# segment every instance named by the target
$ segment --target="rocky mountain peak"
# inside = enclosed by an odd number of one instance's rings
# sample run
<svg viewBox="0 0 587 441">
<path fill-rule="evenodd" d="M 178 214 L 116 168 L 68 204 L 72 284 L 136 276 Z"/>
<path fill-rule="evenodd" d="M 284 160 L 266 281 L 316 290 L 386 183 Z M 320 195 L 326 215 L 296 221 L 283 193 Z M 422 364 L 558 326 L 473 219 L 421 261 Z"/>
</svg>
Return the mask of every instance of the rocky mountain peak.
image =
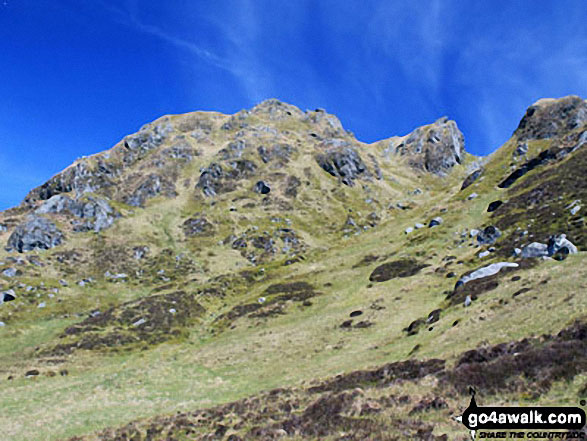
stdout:
<svg viewBox="0 0 587 441">
<path fill-rule="evenodd" d="M 398 143 L 394 145 L 394 152 L 399 155 L 408 157 L 408 161 L 411 166 L 417 169 L 426 171 L 441 176 L 446 175 L 449 170 L 456 165 L 461 163 L 465 153 L 464 144 L 464 138 L 455 121 L 450 120 L 446 117 L 442 117 L 432 124 L 420 127 L 401 139 Z"/>
<path fill-rule="evenodd" d="M 366 144 L 347 132 L 337 118 L 321 109 L 305 111 L 273 99 L 229 116 L 211 111 L 164 116 L 125 137 L 111 149 L 81 159 L 30 193 L 22 205 L 0 213 L 0 393 L 1 426 L 11 439 L 130 440 L 217 440 L 338 439 L 409 439 L 443 441 L 456 434 L 452 414 L 469 401 L 469 387 L 514 405 L 526 399 L 539 406 L 551 403 L 554 392 L 564 405 L 584 396 L 587 359 L 586 299 L 580 293 L 586 279 L 587 124 L 567 130 L 580 120 L 584 102 L 573 98 L 537 102 L 523 127 L 531 137 L 553 127 L 561 133 L 548 139 L 521 141 L 514 136 L 496 154 L 474 159 L 464 152 L 464 139 L 456 123 L 445 116 L 404 136 Z M 523 321 L 514 341 L 504 340 L 503 326 Z"/>
<path fill-rule="evenodd" d="M 526 112 L 514 134 L 521 141 L 536 139 L 552 138 L 566 132 L 581 126 L 587 122 L 587 101 L 584 100 L 577 96 L 568 96 L 558 99 L 541 99 L 528 108 Z"/>
</svg>

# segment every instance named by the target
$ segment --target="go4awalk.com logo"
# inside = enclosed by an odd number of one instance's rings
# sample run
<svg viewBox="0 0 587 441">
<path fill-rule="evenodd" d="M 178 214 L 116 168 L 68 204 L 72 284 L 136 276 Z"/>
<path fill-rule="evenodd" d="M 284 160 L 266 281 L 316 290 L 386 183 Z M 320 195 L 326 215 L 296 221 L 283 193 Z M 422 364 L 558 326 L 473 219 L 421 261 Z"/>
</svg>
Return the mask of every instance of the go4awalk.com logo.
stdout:
<svg viewBox="0 0 587 441">
<path fill-rule="evenodd" d="M 586 413 L 579 407 L 503 407 L 477 406 L 474 389 L 470 388 L 471 398 L 469 406 L 462 415 L 456 418 L 470 430 L 472 439 L 531 439 L 535 440 L 558 439 L 586 439 L 586 434 L 583 430 L 586 423 Z"/>
</svg>

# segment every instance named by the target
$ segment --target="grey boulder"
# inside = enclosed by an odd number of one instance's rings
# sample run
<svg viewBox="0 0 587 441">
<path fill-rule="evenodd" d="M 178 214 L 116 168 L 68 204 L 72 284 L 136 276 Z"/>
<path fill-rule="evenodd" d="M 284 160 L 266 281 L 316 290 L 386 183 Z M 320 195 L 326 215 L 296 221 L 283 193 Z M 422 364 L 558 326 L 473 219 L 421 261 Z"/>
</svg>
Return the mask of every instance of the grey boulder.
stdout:
<svg viewBox="0 0 587 441">
<path fill-rule="evenodd" d="M 10 289 L 11 290 L 5 291 L 0 293 L 0 304 L 10 301 L 11 301 L 15 300 L 16 296 L 14 290 Z"/>
<path fill-rule="evenodd" d="M 38 249 L 43 250 L 52 248 L 62 243 L 63 239 L 63 233 L 58 229 L 54 223 L 42 217 L 33 215 L 28 217 L 26 222 L 17 226 L 9 238 L 6 249 L 9 251 L 15 250 L 21 253 Z"/>
<path fill-rule="evenodd" d="M 442 224 L 443 220 L 442 217 L 434 217 L 429 223 L 428 227 L 431 228 Z"/>
<path fill-rule="evenodd" d="M 264 194 L 268 194 L 271 190 L 270 186 L 268 184 L 263 181 L 258 181 L 255 185 L 253 189 L 254 193 Z"/>
<path fill-rule="evenodd" d="M 477 241 L 480 245 L 484 245 L 493 244 L 501 235 L 501 231 L 496 227 L 492 226 L 488 226 L 477 234 Z"/>
<path fill-rule="evenodd" d="M 549 242 L 547 247 L 548 251 L 548 256 L 553 256 L 557 254 L 564 254 L 562 255 L 571 254 L 576 254 L 578 251 L 577 247 L 573 244 L 567 239 L 565 233 L 560 235 L 554 235 L 550 237 Z"/>
<path fill-rule="evenodd" d="M 348 147 L 339 148 L 335 147 L 316 157 L 316 160 L 320 167 L 334 177 L 338 177 L 343 184 L 350 186 L 354 186 L 354 180 L 362 176 L 370 176 L 369 171 L 358 152 L 354 148 Z"/>
<path fill-rule="evenodd" d="M 521 255 L 522 258 L 537 258 L 545 256 L 548 256 L 548 246 L 545 244 L 537 242 L 534 242 L 522 248 Z"/>
<path fill-rule="evenodd" d="M 2 274 L 3 276 L 11 278 L 16 276 L 17 275 L 17 271 L 16 269 L 11 267 L 12 268 L 7 268 L 2 271 Z"/>
<path fill-rule="evenodd" d="M 519 266 L 517 263 L 505 262 L 499 262 L 478 269 L 474 271 L 469 274 L 462 277 L 456 282 L 456 287 L 467 283 L 471 281 L 479 279 L 484 278 L 497 274 L 501 269 L 510 267 L 515 268 Z"/>
<path fill-rule="evenodd" d="M 526 258 L 538 258 L 551 257 L 556 255 L 565 256 L 569 254 L 576 254 L 578 251 L 577 247 L 567 239 L 565 234 L 555 235 L 550 237 L 548 245 L 537 242 L 533 242 L 522 249 L 521 253 L 521 257 Z"/>
</svg>

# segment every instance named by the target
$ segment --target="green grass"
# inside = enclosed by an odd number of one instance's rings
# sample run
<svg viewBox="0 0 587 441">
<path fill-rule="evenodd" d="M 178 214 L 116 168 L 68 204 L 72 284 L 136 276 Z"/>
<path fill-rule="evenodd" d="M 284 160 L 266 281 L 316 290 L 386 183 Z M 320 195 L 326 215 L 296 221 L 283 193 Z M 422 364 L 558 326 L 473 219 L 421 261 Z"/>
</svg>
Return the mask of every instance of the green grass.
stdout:
<svg viewBox="0 0 587 441">
<path fill-rule="evenodd" d="M 501 279 L 498 288 L 481 296 L 470 308 L 456 306 L 442 311 L 440 321 L 409 338 L 403 330 L 414 320 L 426 317 L 433 309 L 446 307 L 445 294 L 456 282 L 435 269 L 446 264 L 441 259 L 450 254 L 457 257 L 448 270 L 460 274 L 493 261 L 477 259 L 478 248 L 469 247 L 470 238 L 461 244 L 461 232 L 490 222 L 486 204 L 501 197 L 496 184 L 508 174 L 514 139 L 487 160 L 485 177 L 461 193 L 459 188 L 468 171 L 459 166 L 445 179 L 414 173 L 399 158 L 379 159 L 386 180 L 360 181 L 353 187 L 344 187 L 318 167 L 312 156 L 316 151 L 306 132 L 320 132 L 326 123 L 312 124 L 300 120 L 271 122 L 282 131 L 277 141 L 268 135 L 247 138 L 253 149 L 244 155 L 261 165 L 255 147 L 285 140 L 301 149 L 285 169 L 262 169 L 261 173 L 295 174 L 303 183 L 290 211 L 262 205 L 262 197 L 249 191 L 258 177 L 240 181 L 236 191 L 207 200 L 195 186 L 200 168 L 209 164 L 237 131 L 214 131 L 208 140 L 196 146 L 203 152 L 179 172 L 176 198 L 157 197 L 149 201 L 144 209 L 114 204 L 125 215 L 101 235 L 68 233 L 66 245 L 38 254 L 48 265 L 40 269 L 25 266 L 26 274 L 18 280 L 33 286 L 58 287 L 60 291 L 52 300 L 39 288 L 40 297 L 17 290 L 18 300 L 1 306 L 0 317 L 8 325 L 0 329 L 0 425 L 6 441 L 57 440 L 125 424 L 129 421 L 227 403 L 277 387 L 305 386 L 330 376 L 414 357 L 421 359 L 437 357 L 453 362 L 456 355 L 470 348 L 556 332 L 587 311 L 585 253 L 573 256 L 562 262 L 545 262 L 520 273 L 522 280 Z M 102 351 L 78 351 L 66 357 L 41 357 L 34 349 L 54 347 L 65 328 L 83 320 L 92 309 L 104 310 L 151 294 L 154 288 L 167 286 L 160 293 L 182 290 L 193 294 L 215 286 L 224 296 L 195 295 L 207 311 L 195 326 L 185 330 L 187 336 L 140 350 Z M 286 218 L 308 247 L 301 262 L 284 267 L 281 253 L 256 268 L 228 245 L 218 243 L 230 234 L 238 235 L 254 225 L 268 233 L 285 225 L 271 222 L 272 217 Z M 215 319 L 238 305 L 255 302 L 270 285 L 293 281 L 308 281 L 319 293 L 308 307 L 289 301 L 284 306 L 285 314 L 263 319 L 242 317 L 222 327 Z M 379 264 L 409 257 L 429 265 L 416 276 L 370 284 L 369 275 Z M 203 213 L 217 228 L 213 237 L 185 238 L 180 224 L 195 213 Z M 539 402 L 564 404 L 576 401 L 576 391 L 584 381 L 584 374 L 568 390 L 559 383 Z M 372 210 L 382 219 L 375 228 L 345 238 L 342 230 L 348 213 L 361 225 Z M 437 423 L 444 433 L 458 434 L 460 429 L 448 422 L 448 413 L 467 404 L 451 397 L 451 409 L 421 417 Z M 429 378 L 416 383 L 392 386 L 391 391 L 423 396 L 430 390 Z M 340 329 L 354 309 L 365 312 L 357 319 L 375 323 L 367 329 Z M 114 271 L 129 268 L 130 282 L 115 284 L 104 280 L 103 273 L 108 267 Z M 440 215 L 445 220 L 441 226 L 403 234 L 406 228 Z M 63 265 L 51 259 L 64 250 L 77 250 L 83 262 Z M 138 263 L 131 257 L 132 246 L 149 245 L 150 257 Z M 195 263 L 186 270 L 177 268 L 175 256 L 183 253 Z M 204 113 L 200 116 L 219 128 L 228 117 Z M 269 125 L 265 116 L 251 115 L 246 121 L 251 125 Z M 276 176 L 273 197 L 283 199 L 282 178 Z M 365 151 L 382 152 L 385 142 L 361 146 Z M 379 256 L 378 261 L 354 268 L 367 254 Z M 398 202 L 410 202 L 413 208 L 404 211 L 387 207 Z M 91 275 L 97 281 L 82 289 L 75 282 Z M 255 271 L 254 281 L 248 282 L 238 274 L 243 270 Z M 544 148 L 546 142 L 529 143 L 532 155 Z M 512 294 L 524 285 L 532 290 L 513 299 Z M 42 375 L 25 379 L 25 371 L 37 368 Z M 157 273 L 161 268 L 174 279 L 166 283 Z M 57 280 L 65 277 L 71 286 L 62 289 Z M 466 198 L 473 190 L 480 196 L 470 201 Z M 417 187 L 425 191 L 420 195 L 408 194 Z M 36 308 L 39 301 L 48 303 L 45 309 Z M 253 200 L 255 207 L 247 210 L 244 206 Z M 171 122 L 181 121 L 182 116 L 171 116 Z M 9 256 L 0 250 L 0 261 Z M 375 302 L 385 309 L 371 309 Z M 188 187 L 179 184 L 189 178 Z M 58 375 L 65 368 L 69 375 Z"/>
</svg>

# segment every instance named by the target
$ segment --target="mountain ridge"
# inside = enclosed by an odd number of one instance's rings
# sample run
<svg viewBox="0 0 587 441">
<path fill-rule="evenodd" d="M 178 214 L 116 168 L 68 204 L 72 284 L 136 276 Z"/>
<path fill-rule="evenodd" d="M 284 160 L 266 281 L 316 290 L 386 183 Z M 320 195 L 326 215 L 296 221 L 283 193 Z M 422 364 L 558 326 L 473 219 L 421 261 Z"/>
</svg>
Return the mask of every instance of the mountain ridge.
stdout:
<svg viewBox="0 0 587 441">
<path fill-rule="evenodd" d="M 81 159 L 30 192 L 20 205 L 0 213 L 0 241 L 13 251 L 0 250 L 0 401 L 6 410 L 0 418 L 8 439 L 134 440 L 349 439 L 469 439 L 453 419 L 468 403 L 465 381 L 474 384 L 485 401 L 503 405 L 514 403 L 565 404 L 584 396 L 586 365 L 580 354 L 585 342 L 585 230 L 587 114 L 585 101 L 572 96 L 532 104 L 511 139 L 487 158 L 467 154 L 458 125 L 444 117 L 406 134 L 366 144 L 355 139 L 334 116 L 319 109 L 307 112 L 273 99 L 229 116 L 205 111 L 161 117 L 123 139 L 110 149 Z M 40 426 L 25 423 L 32 414 Z"/>
</svg>

